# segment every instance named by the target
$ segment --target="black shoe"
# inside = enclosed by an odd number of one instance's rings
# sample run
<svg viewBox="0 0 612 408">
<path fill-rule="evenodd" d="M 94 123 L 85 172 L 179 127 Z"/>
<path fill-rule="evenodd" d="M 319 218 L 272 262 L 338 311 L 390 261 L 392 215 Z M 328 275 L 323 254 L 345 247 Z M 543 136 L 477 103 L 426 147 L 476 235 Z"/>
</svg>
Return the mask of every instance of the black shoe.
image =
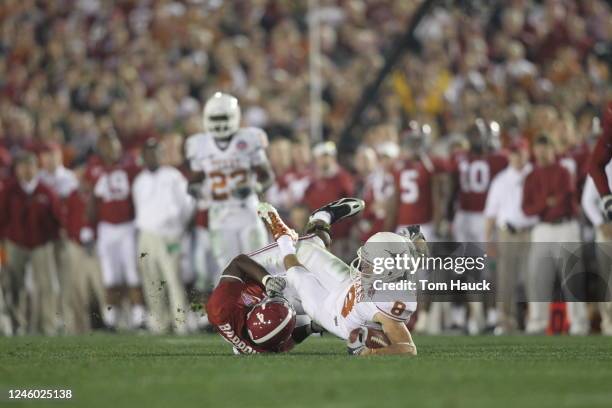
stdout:
<svg viewBox="0 0 612 408">
<path fill-rule="evenodd" d="M 363 200 L 356 198 L 343 198 L 332 202 L 320 208 L 313 212 L 313 215 L 320 211 L 328 213 L 331 216 L 330 225 L 342 219 L 350 217 L 355 215 L 362 211 L 365 207 L 365 204 Z"/>
</svg>

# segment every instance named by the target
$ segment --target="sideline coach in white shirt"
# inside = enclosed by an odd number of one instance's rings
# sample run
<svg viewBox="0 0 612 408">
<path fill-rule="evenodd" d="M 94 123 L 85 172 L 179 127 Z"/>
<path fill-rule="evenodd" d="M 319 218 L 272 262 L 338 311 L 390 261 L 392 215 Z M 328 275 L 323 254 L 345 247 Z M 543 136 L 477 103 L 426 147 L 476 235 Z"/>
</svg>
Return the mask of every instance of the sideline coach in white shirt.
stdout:
<svg viewBox="0 0 612 408">
<path fill-rule="evenodd" d="M 496 248 L 498 258 L 497 297 L 498 325 L 495 330 L 496 334 L 506 334 L 517 330 L 516 313 L 516 290 L 521 275 L 526 270 L 529 250 L 530 230 L 538 221 L 538 217 L 526 216 L 522 210 L 523 192 L 525 177 L 533 170 L 529 161 L 529 146 L 527 141 L 523 139 L 518 139 L 510 147 L 508 167 L 495 177 L 488 193 L 484 212 L 485 216 L 485 235 L 489 243 L 494 241 L 494 232 L 497 232 L 497 240 L 500 244 Z"/>
<path fill-rule="evenodd" d="M 194 202 L 187 190 L 187 180 L 176 168 L 169 166 L 160 166 L 160 148 L 156 140 L 149 138 L 143 149 L 143 160 L 146 168 L 135 178 L 132 192 L 136 215 L 136 226 L 139 232 L 138 244 L 140 256 L 139 265 L 142 273 L 144 294 L 150 311 L 149 328 L 155 332 L 165 332 L 172 326 L 177 333 L 184 333 L 186 330 L 184 314 L 187 306 L 185 290 L 180 280 L 180 244 L 182 234 L 194 211 Z"/>
</svg>

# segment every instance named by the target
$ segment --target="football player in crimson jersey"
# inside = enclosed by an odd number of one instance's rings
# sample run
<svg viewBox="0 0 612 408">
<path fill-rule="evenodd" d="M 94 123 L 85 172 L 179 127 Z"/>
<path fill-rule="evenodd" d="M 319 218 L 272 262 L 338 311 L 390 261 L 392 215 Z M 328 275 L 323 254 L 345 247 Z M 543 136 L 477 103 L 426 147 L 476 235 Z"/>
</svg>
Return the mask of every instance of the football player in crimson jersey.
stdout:
<svg viewBox="0 0 612 408">
<path fill-rule="evenodd" d="M 456 154 L 452 159 L 451 168 L 454 181 L 454 195 L 458 203 L 453 225 L 453 232 L 456 242 L 484 242 L 484 218 L 483 213 L 487 195 L 490 184 L 495 175 L 505 168 L 508 163 L 508 157 L 494 150 L 498 147 L 495 133 L 491 131 L 482 119 L 478 119 L 476 124 L 469 129 L 467 134 L 470 147 L 468 152 Z M 490 126 L 498 126 L 494 121 Z"/>
<path fill-rule="evenodd" d="M 612 100 L 609 100 L 602 116 L 602 133 L 591 155 L 590 161 L 589 172 L 602 199 L 601 206 L 605 216 L 608 221 L 612 221 L 612 193 L 609 186 L 605 168 L 612 158 Z"/>
<path fill-rule="evenodd" d="M 139 274 L 137 269 L 136 232 L 134 224 L 134 210 L 131 193 L 132 183 L 140 169 L 136 165 L 122 163 L 121 158 L 122 151 L 120 141 L 114 133 L 108 132 L 100 136 L 98 143 L 99 160 L 90 163 L 85 173 L 85 187 L 88 192 L 88 212 L 90 220 L 97 225 L 97 251 L 101 266 L 103 282 L 106 289 L 106 299 L 107 305 L 103 310 L 103 319 L 108 328 L 116 327 L 122 289 L 126 286 L 131 305 L 131 318 L 130 325 L 135 328 L 145 325 L 145 309 Z"/>
<path fill-rule="evenodd" d="M 432 157 L 426 153 L 428 131 L 423 131 L 418 123 L 412 121 L 409 131 L 404 134 L 403 160 L 400 167 L 394 174 L 394 195 L 389 202 L 385 224 L 385 229 L 389 231 L 394 230 L 398 231 L 410 225 L 420 225 L 422 233 L 428 241 L 435 240 L 434 213 L 441 208 L 437 205 L 441 200 L 434 200 L 434 193 L 438 184 L 436 176 L 449 170 L 449 164 L 443 159 Z"/>
<path fill-rule="evenodd" d="M 452 158 L 451 168 L 453 176 L 453 196 L 457 199 L 457 210 L 453 220 L 453 234 L 456 241 L 466 243 L 482 243 L 486 240 L 485 235 L 485 223 L 484 210 L 489 187 L 494 177 L 508 165 L 508 158 L 495 150 L 499 148 L 499 125 L 495 122 L 487 123 L 479 117 L 474 125 L 469 128 L 467 134 L 470 149 L 466 153 L 461 152 Z M 496 324 L 495 299 L 481 299 L 483 300 L 469 302 L 469 319 L 466 324 L 469 334 L 477 334 L 485 329 L 485 325 L 493 328 Z M 465 325 L 465 312 L 462 305 L 455 305 L 450 315 L 454 326 L 461 330 Z M 485 320 L 485 308 L 483 302 L 487 300 L 488 313 Z M 455 210 L 449 207 L 450 213 Z"/>
</svg>

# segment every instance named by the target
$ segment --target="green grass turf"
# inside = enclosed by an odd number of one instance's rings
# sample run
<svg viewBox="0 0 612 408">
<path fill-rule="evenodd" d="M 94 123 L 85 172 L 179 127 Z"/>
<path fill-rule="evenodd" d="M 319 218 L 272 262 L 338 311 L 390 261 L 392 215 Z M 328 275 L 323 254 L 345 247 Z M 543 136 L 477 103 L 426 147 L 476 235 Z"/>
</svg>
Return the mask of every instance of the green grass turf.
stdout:
<svg viewBox="0 0 612 408">
<path fill-rule="evenodd" d="M 389 357 L 352 358 L 345 355 L 343 342 L 329 338 L 312 338 L 289 354 L 260 356 L 233 356 L 228 345 L 215 335 L 168 337 L 94 334 L 89 336 L 44 338 L 40 337 L 0 338 L 0 406 L 142 407 L 184 408 L 189 406 L 206 407 L 461 407 L 612 407 L 612 338 L 599 337 L 416 337 L 419 353 L 417 358 Z M 70 402 L 46 401 L 8 401 L 8 390 L 12 388 L 70 388 L 74 396 Z"/>
</svg>

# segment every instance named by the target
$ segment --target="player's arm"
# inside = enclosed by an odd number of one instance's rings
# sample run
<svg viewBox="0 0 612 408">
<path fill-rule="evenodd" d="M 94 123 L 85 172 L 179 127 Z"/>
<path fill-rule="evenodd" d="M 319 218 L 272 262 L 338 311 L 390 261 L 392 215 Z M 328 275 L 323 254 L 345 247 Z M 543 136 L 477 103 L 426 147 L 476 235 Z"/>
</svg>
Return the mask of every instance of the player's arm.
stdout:
<svg viewBox="0 0 612 408">
<path fill-rule="evenodd" d="M 388 317 L 381 313 L 377 313 L 374 317 L 374 321 L 381 324 L 385 334 L 391 342 L 390 346 L 376 349 L 365 348 L 359 355 L 363 356 L 368 355 L 400 355 L 417 356 L 417 350 L 410 333 L 406 326 L 404 321 L 395 320 Z"/>
<path fill-rule="evenodd" d="M 280 277 L 275 277 L 269 274 L 266 269 L 247 255 L 241 254 L 234 258 L 223 272 L 221 279 L 239 279 L 244 281 L 246 277 L 261 283 L 266 289 L 267 294 L 271 296 L 280 294 L 286 285 L 284 278 Z"/>
<path fill-rule="evenodd" d="M 275 175 L 273 170 L 269 162 L 265 161 L 265 162 L 256 166 L 252 168 L 256 176 L 257 184 L 256 189 L 256 193 L 261 193 L 266 191 L 273 183 L 275 179 Z"/>
</svg>

